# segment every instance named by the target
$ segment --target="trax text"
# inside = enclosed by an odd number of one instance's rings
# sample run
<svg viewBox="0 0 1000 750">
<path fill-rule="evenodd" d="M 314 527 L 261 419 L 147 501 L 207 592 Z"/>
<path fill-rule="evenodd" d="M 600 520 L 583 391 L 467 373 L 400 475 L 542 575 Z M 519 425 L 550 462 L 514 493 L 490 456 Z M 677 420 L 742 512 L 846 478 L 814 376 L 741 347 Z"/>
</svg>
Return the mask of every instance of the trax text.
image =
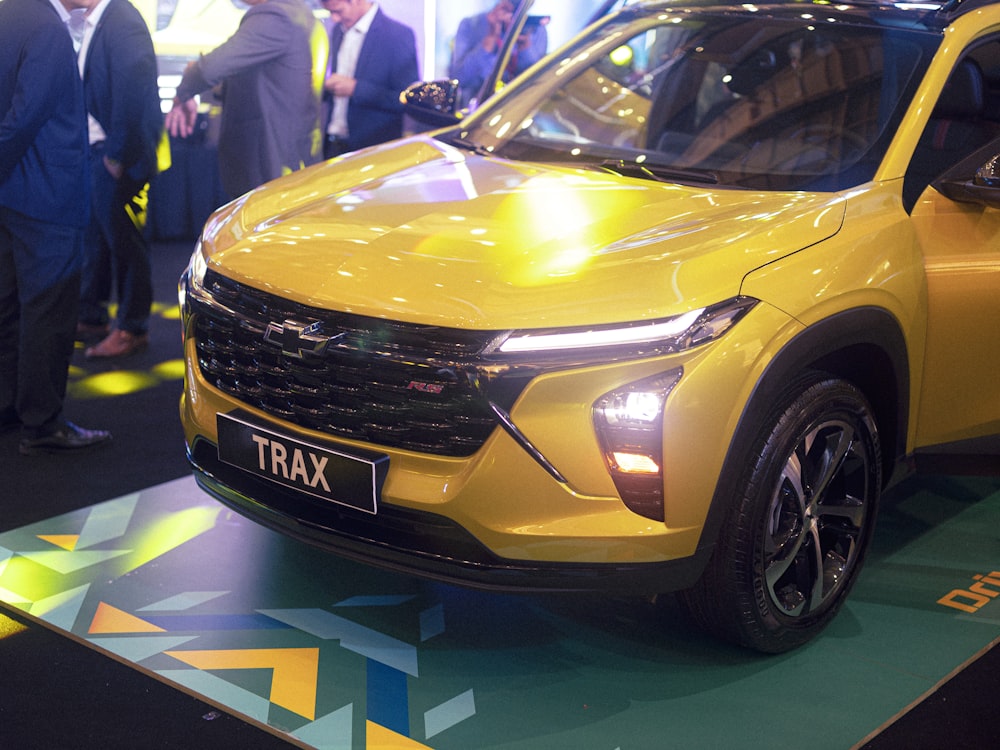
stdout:
<svg viewBox="0 0 1000 750">
<path fill-rule="evenodd" d="M 314 489 L 321 485 L 326 492 L 331 491 L 324 474 L 328 458 L 294 447 L 290 456 L 287 447 L 280 442 L 258 435 L 251 436 L 258 448 L 258 465 L 260 470 L 289 481 L 300 481 Z M 311 464 L 311 474 L 306 462 L 306 456 Z"/>
</svg>

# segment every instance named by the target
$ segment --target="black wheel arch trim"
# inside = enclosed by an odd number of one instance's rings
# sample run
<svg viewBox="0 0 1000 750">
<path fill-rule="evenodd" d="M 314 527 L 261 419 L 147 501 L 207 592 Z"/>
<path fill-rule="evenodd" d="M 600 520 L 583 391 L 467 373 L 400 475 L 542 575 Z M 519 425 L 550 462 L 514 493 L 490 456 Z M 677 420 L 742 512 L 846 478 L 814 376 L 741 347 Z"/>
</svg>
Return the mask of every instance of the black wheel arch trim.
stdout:
<svg viewBox="0 0 1000 750">
<path fill-rule="evenodd" d="M 809 370 L 823 372 L 852 382 L 866 395 L 874 412 L 880 436 L 883 466 L 883 484 L 891 477 L 893 468 L 905 457 L 909 417 L 910 377 L 906 339 L 901 326 L 895 316 L 883 308 L 865 307 L 844 311 L 807 327 L 780 350 L 758 380 L 740 418 L 725 458 L 698 545 L 698 559 L 707 560 L 718 536 L 739 471 L 743 468 L 742 459 L 758 434 L 760 425 L 792 379 Z"/>
</svg>

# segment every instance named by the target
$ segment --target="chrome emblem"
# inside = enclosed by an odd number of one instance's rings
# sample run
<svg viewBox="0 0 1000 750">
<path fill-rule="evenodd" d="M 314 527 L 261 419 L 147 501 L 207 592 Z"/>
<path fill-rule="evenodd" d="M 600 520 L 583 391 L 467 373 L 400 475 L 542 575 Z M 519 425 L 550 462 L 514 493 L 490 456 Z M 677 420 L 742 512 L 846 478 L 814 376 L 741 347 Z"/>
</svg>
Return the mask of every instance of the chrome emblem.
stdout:
<svg viewBox="0 0 1000 750">
<path fill-rule="evenodd" d="M 333 337 L 321 335 L 322 321 L 310 323 L 292 319 L 287 319 L 282 324 L 270 322 L 264 336 L 264 340 L 269 343 L 280 346 L 283 354 L 292 358 L 301 359 L 308 357 L 319 357 L 323 355 L 330 343 L 346 335 L 344 331 Z"/>
</svg>

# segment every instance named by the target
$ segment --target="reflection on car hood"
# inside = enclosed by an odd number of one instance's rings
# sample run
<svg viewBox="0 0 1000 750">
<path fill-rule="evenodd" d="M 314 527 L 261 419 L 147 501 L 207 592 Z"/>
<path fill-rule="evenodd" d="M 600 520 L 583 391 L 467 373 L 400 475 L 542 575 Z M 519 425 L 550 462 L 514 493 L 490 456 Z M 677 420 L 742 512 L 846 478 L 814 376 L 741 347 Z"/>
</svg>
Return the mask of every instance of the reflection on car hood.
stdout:
<svg viewBox="0 0 1000 750">
<path fill-rule="evenodd" d="M 762 193 L 676 185 L 630 179 L 593 170 L 510 161 L 474 155 L 421 136 L 367 150 L 290 175 L 244 197 L 209 221 L 203 241 L 212 264 L 235 279 L 309 305 L 417 323 L 485 329 L 579 325 L 655 318 L 713 303 L 736 295 L 746 272 L 833 235 L 839 228 L 844 212 L 842 197 L 830 194 Z"/>
</svg>

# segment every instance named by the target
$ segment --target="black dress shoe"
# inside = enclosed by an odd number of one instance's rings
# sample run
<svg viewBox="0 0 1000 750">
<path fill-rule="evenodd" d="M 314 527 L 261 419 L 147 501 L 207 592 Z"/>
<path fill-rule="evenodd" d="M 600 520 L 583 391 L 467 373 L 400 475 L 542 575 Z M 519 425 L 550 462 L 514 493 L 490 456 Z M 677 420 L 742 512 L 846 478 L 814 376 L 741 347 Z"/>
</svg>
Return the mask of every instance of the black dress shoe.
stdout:
<svg viewBox="0 0 1000 750">
<path fill-rule="evenodd" d="M 32 455 L 40 453 L 60 453 L 88 448 L 108 441 L 112 438 L 110 432 L 101 430 L 88 430 L 68 422 L 55 431 L 35 438 L 24 438 L 20 441 L 19 452 L 23 455 Z"/>
</svg>

